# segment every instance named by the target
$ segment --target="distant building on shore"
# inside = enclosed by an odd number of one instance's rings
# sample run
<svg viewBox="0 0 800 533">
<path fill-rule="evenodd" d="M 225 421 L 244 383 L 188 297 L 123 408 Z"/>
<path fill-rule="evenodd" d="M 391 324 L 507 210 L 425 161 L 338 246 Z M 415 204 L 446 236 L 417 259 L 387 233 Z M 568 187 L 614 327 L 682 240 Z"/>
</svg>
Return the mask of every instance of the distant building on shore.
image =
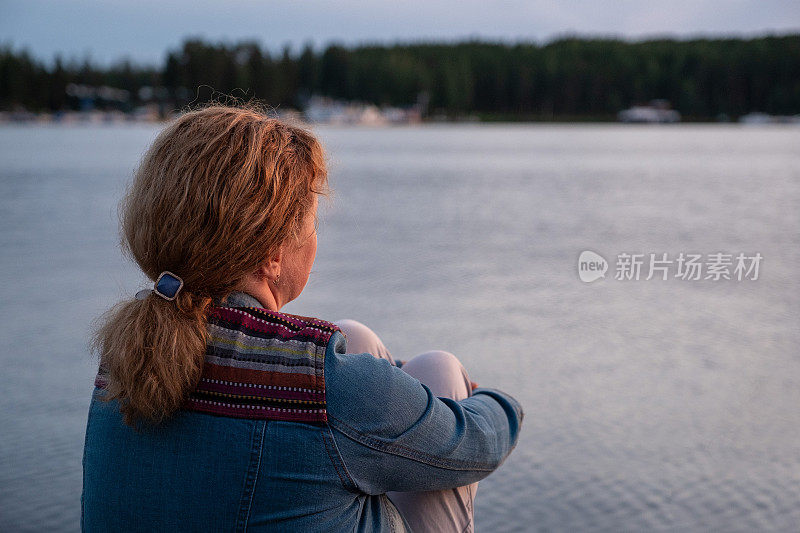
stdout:
<svg viewBox="0 0 800 533">
<path fill-rule="evenodd" d="M 766 113 L 756 112 L 752 112 L 738 118 L 740 123 L 749 125 L 772 124 L 795 124 L 800 125 L 800 114 L 796 115 L 771 115 Z"/>
<path fill-rule="evenodd" d="M 671 108 L 669 101 L 661 99 L 653 100 L 647 105 L 636 106 L 620 111 L 617 116 L 618 121 L 628 123 L 676 123 L 681 121 L 681 114 L 677 111 Z"/>
<path fill-rule="evenodd" d="M 337 100 L 328 97 L 315 95 L 310 98 L 306 104 L 304 111 L 305 119 L 312 123 L 347 125 L 379 125 L 417 123 L 421 121 L 421 113 L 418 105 L 406 108 L 392 107 L 380 107 L 370 104 Z"/>
</svg>

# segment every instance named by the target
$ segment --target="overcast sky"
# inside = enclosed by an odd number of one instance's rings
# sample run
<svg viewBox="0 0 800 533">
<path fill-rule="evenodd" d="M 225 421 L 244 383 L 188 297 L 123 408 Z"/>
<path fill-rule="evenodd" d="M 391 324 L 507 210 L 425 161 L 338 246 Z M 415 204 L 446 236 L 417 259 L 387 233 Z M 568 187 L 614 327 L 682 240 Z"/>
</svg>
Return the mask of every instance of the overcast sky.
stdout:
<svg viewBox="0 0 800 533">
<path fill-rule="evenodd" d="M 424 39 L 449 40 L 473 37 L 509 41 L 524 40 L 542 42 L 567 33 L 621 36 L 636 39 L 650 36 L 743 35 L 800 32 L 800 0 L 530 0 L 526 1 L 458 0 L 329 1 L 303 0 L 285 1 L 245 0 L 0 0 L 0 44 L 11 44 L 16 50 L 26 46 L 35 56 L 50 61 L 58 51 L 67 58 L 90 58 L 101 65 L 126 56 L 140 63 L 161 64 L 167 50 L 177 47 L 186 36 L 201 36 L 212 41 L 255 39 L 275 52 L 288 43 L 296 50 L 309 41 L 319 48 L 335 40 L 348 45 L 367 41 L 386 43 Z"/>
</svg>

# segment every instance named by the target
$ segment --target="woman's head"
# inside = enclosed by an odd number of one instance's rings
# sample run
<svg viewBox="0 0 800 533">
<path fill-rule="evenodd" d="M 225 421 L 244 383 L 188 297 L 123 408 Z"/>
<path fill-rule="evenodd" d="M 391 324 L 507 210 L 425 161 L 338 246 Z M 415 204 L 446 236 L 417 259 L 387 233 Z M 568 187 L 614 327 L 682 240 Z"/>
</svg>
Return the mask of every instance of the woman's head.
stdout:
<svg viewBox="0 0 800 533">
<path fill-rule="evenodd" d="M 181 276 L 185 285 L 174 302 L 156 296 L 123 302 L 109 312 L 98 329 L 94 344 L 109 375 L 107 399 L 119 398 L 127 423 L 139 418 L 156 423 L 176 410 L 200 378 L 206 341 L 205 310 L 214 298 L 222 298 L 236 288 L 269 289 L 277 308 L 298 296 L 306 282 L 316 249 L 315 219 L 318 194 L 327 193 L 327 177 L 323 149 L 311 133 L 251 109 L 215 105 L 186 113 L 162 131 L 145 155 L 120 208 L 123 248 L 152 281 L 164 270 Z"/>
<path fill-rule="evenodd" d="M 162 270 L 170 270 L 183 278 L 186 291 L 205 296 L 222 296 L 231 291 L 282 247 L 288 249 L 304 238 L 309 218 L 315 217 L 316 194 L 325 192 L 326 172 L 323 152 L 318 142 L 310 133 L 248 109 L 214 106 L 184 114 L 162 132 L 146 154 L 122 206 L 123 245 L 147 276 L 154 280 Z"/>
</svg>

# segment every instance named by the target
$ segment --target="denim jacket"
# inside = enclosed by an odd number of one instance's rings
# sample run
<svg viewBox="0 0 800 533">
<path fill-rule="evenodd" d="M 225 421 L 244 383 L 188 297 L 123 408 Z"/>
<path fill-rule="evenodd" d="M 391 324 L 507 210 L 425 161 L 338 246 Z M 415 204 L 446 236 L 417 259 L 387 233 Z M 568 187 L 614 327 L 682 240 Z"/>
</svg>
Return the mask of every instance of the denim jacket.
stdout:
<svg viewBox="0 0 800 533">
<path fill-rule="evenodd" d="M 520 404 L 508 394 L 489 388 L 474 389 L 472 397 L 459 401 L 435 397 L 426 386 L 383 358 L 347 353 L 345 337 L 334 325 L 314 318 L 311 323 L 331 325 L 329 338 L 320 351 L 325 416 L 315 420 L 260 418 L 232 411 L 228 414 L 184 408 L 162 425 L 145 427 L 140 433 L 124 424 L 116 401 L 101 402 L 102 386 L 95 385 L 89 408 L 84 452 L 81 526 L 83 531 L 360 531 L 411 531 L 409 526 L 386 495 L 386 491 L 425 491 L 452 488 L 479 481 L 498 467 L 516 445 L 523 416 Z M 224 306 L 260 308 L 260 303 L 249 295 L 237 292 L 228 297 Z M 270 312 L 275 319 L 298 320 L 295 315 Z"/>
</svg>

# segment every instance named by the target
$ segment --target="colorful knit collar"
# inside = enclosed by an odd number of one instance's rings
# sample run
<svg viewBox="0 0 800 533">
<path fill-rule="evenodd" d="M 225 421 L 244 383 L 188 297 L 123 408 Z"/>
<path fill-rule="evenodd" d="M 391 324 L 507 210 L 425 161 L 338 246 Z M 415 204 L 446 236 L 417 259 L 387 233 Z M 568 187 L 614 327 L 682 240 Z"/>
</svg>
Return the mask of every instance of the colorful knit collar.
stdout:
<svg viewBox="0 0 800 533">
<path fill-rule="evenodd" d="M 208 325 L 210 336 L 201 380 L 184 405 L 185 409 L 232 417 L 307 422 L 327 422 L 324 370 L 325 351 L 330 337 L 338 328 L 335 324 L 314 318 L 266 310 L 254 296 L 236 290 L 223 301 L 217 301 L 208 313 Z"/>
</svg>

